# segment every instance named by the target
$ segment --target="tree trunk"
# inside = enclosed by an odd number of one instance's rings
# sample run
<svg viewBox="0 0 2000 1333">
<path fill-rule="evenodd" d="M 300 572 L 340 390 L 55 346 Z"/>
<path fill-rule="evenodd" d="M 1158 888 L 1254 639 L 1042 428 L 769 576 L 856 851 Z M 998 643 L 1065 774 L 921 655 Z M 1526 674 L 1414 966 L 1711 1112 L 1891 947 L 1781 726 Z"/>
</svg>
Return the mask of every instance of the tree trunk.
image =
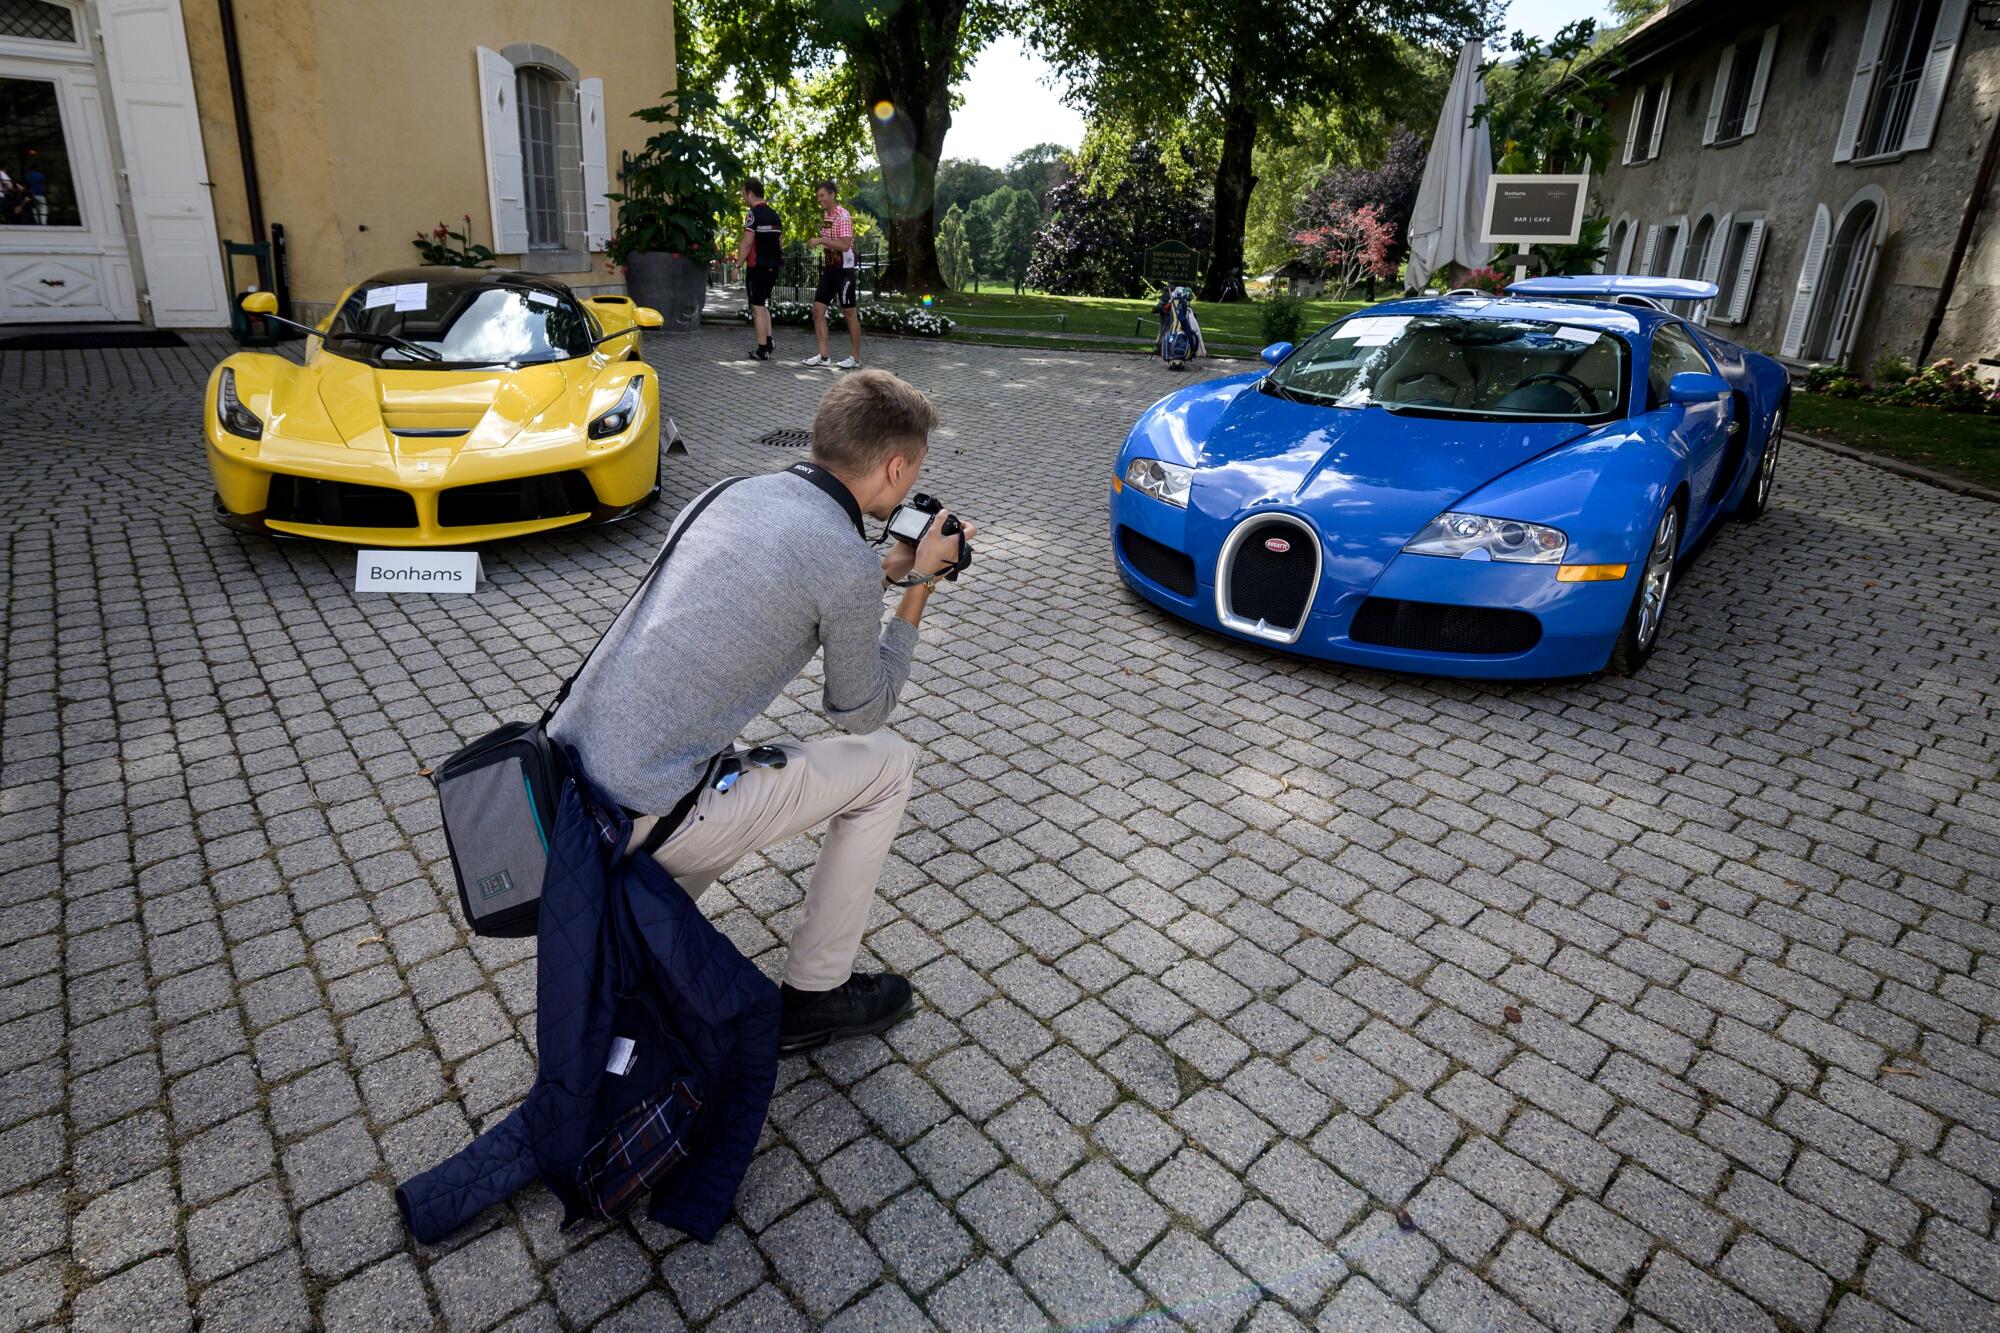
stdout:
<svg viewBox="0 0 2000 1333">
<path fill-rule="evenodd" d="M 950 122 L 950 73 L 964 14 L 965 0 L 906 0 L 884 27 L 879 45 L 854 55 L 866 64 L 860 83 L 868 99 L 870 124 L 888 202 L 889 257 L 880 285 L 913 297 L 944 288 L 936 250 L 935 185 L 942 147 Z M 886 120 L 875 111 L 884 101 L 892 110 Z"/>
<path fill-rule="evenodd" d="M 1224 298 L 1243 266 L 1248 204 L 1256 181 L 1253 171 L 1253 153 L 1257 130 L 1257 113 L 1246 95 L 1247 71 L 1233 61 L 1227 77 L 1228 104 L 1224 107 L 1222 148 L 1214 186 L 1214 223 L 1210 260 L 1200 299 L 1207 301 L 1243 299 L 1240 286 Z"/>
</svg>

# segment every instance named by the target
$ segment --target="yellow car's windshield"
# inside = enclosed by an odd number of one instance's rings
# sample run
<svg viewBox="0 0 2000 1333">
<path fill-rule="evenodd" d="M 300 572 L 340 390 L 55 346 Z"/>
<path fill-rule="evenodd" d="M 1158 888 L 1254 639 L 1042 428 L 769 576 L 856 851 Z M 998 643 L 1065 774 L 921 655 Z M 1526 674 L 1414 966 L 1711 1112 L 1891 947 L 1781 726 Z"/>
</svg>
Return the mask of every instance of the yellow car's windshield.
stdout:
<svg viewBox="0 0 2000 1333">
<path fill-rule="evenodd" d="M 543 363 L 583 356 L 592 349 L 596 325 L 572 296 L 531 284 L 483 283 L 368 282 L 355 289 L 337 311 L 326 332 L 326 347 L 333 354 L 385 367 L 435 369 Z"/>
</svg>

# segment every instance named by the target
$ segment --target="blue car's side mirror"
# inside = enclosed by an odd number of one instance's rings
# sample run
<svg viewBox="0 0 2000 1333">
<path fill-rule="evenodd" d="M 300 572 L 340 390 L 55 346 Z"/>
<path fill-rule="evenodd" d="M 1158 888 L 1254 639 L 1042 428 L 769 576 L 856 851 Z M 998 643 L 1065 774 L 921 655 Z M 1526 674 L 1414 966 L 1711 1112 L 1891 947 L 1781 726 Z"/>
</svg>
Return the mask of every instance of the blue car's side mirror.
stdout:
<svg viewBox="0 0 2000 1333">
<path fill-rule="evenodd" d="M 1669 403 L 1677 405 L 1698 405 L 1712 403 L 1729 395 L 1729 384 L 1720 375 L 1696 371 L 1683 371 L 1673 375 L 1669 383 L 1667 397 Z"/>
<path fill-rule="evenodd" d="M 1285 341 L 1281 341 L 1269 345 L 1262 349 L 1260 356 L 1265 363 L 1272 366 L 1276 366 L 1292 353 L 1295 344 Z"/>
</svg>

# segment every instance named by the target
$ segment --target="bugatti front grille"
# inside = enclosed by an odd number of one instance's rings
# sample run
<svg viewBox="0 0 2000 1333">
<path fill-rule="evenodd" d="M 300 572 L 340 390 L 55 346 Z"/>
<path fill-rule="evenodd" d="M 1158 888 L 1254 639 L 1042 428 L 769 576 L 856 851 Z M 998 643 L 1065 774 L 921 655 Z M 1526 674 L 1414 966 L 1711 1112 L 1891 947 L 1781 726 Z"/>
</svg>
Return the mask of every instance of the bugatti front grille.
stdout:
<svg viewBox="0 0 2000 1333">
<path fill-rule="evenodd" d="M 1251 522 L 1235 543 L 1226 583 L 1227 613 L 1242 621 L 1290 631 L 1301 626 L 1313 595 L 1319 561 L 1315 539 L 1293 521 L 1265 520 Z"/>
<path fill-rule="evenodd" d="M 501 525 L 591 513 L 596 497 L 585 473 L 572 471 L 504 480 L 448 489 L 440 493 L 438 523 L 445 527 Z"/>
<path fill-rule="evenodd" d="M 1533 614 L 1517 610 L 1451 605 L 1370 597 L 1358 609 L 1348 634 L 1357 643 L 1420 651 L 1466 654 L 1516 654 L 1534 648 L 1541 638 L 1541 624 Z"/>
<path fill-rule="evenodd" d="M 1117 533 L 1126 559 L 1143 576 L 1161 587 L 1182 597 L 1192 597 L 1196 589 L 1195 569 L 1192 558 L 1122 524 Z"/>
<path fill-rule="evenodd" d="M 408 494 L 387 488 L 279 474 L 272 475 L 265 520 L 310 525 L 367 528 L 414 528 L 418 521 L 414 501 Z"/>
</svg>

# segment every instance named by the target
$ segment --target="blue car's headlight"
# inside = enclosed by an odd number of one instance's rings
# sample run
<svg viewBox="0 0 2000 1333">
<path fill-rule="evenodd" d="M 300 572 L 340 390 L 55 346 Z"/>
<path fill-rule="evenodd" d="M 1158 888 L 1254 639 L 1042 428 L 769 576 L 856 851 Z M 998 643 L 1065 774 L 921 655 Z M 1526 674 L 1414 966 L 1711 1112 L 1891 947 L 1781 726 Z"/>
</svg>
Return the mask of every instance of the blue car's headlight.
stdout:
<svg viewBox="0 0 2000 1333">
<path fill-rule="evenodd" d="M 1186 508 L 1193 469 L 1151 458 L 1132 458 L 1126 469 L 1124 482 L 1145 494 L 1174 506 Z"/>
<path fill-rule="evenodd" d="M 1450 511 L 1439 515 L 1402 549 L 1408 553 L 1443 557 L 1559 565 L 1567 546 L 1566 534 L 1550 526 Z"/>
<path fill-rule="evenodd" d="M 630 425 L 640 405 L 644 375 L 639 375 L 629 380 L 623 393 L 611 410 L 590 422 L 587 434 L 593 440 L 605 438 L 619 434 Z"/>
</svg>

